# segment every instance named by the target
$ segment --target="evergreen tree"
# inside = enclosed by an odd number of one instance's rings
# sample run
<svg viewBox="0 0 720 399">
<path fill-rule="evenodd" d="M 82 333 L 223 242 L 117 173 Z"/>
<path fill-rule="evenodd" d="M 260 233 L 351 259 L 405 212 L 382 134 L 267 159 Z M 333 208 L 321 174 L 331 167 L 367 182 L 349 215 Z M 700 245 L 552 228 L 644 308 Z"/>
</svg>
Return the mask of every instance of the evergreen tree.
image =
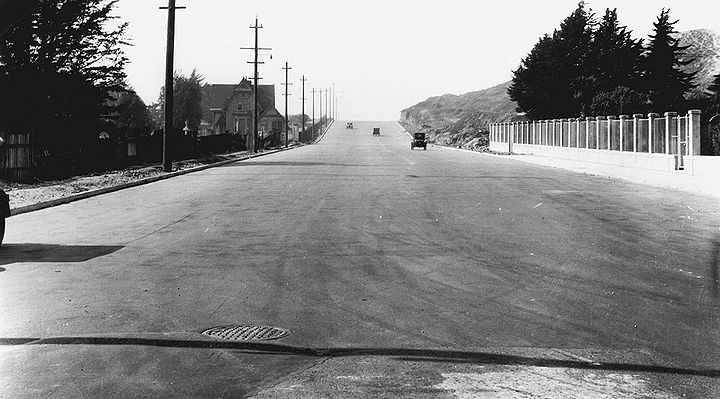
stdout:
<svg viewBox="0 0 720 399">
<path fill-rule="evenodd" d="M 528 56 L 522 60 L 520 67 L 513 72 L 514 76 L 508 90 L 509 97 L 518 104 L 517 111 L 526 113 L 530 119 L 543 119 L 552 117 L 555 111 L 552 100 L 556 86 L 552 82 L 557 78 L 553 72 L 555 47 L 556 43 L 550 35 L 545 35 L 534 47 Z"/>
<path fill-rule="evenodd" d="M 624 87 L 634 90 L 640 89 L 639 85 L 642 72 L 643 40 L 632 40 L 631 33 L 624 26 L 620 26 L 616 9 L 606 9 L 605 13 L 598 25 L 593 35 L 593 40 L 591 48 L 592 71 L 594 82 L 594 88 L 597 93 L 611 92 L 618 87 Z"/>
<path fill-rule="evenodd" d="M 654 24 L 654 34 L 650 38 L 644 62 L 645 68 L 644 85 L 645 91 L 649 94 L 652 108 L 656 112 L 662 112 L 674 110 L 678 111 L 685 106 L 684 95 L 696 86 L 693 82 L 696 73 L 689 73 L 681 70 L 682 66 L 689 64 L 692 60 L 682 59 L 688 46 L 680 46 L 679 41 L 675 36 L 674 26 L 678 21 L 670 22 L 669 10 L 663 9 Z"/>
<path fill-rule="evenodd" d="M 112 93 L 113 100 L 111 106 L 115 107 L 115 112 L 111 117 L 111 119 L 122 135 L 140 136 L 149 133 L 153 126 L 153 122 L 148 108 L 142 99 L 133 90 L 129 89 L 121 92 Z"/>
<path fill-rule="evenodd" d="M 519 68 L 513 72 L 512 83 L 508 90 L 511 99 L 518 103 L 518 110 L 527 113 L 530 118 L 537 119 L 579 116 L 586 111 L 594 95 L 592 76 L 592 66 L 588 61 L 588 55 L 592 38 L 593 15 L 585 9 L 585 2 L 580 2 L 576 10 L 564 20 L 559 29 L 553 32 L 552 36 L 546 35 L 536 44 L 529 55 L 523 59 Z"/>
<path fill-rule="evenodd" d="M 720 73 L 719 73 L 714 76 L 713 82 L 709 85 L 707 89 L 711 94 L 717 98 L 720 98 Z"/>
<path fill-rule="evenodd" d="M 173 127 L 177 130 L 183 129 L 187 120 L 188 126 L 191 130 L 198 130 L 202 115 L 202 85 L 204 78 L 194 68 L 189 77 L 175 73 L 173 80 Z M 157 126 L 164 127 L 164 118 L 165 88 L 163 86 L 157 103 L 150 106 L 152 115 L 156 122 Z"/>
<path fill-rule="evenodd" d="M 589 105 L 595 95 L 593 73 L 594 63 L 589 62 L 593 32 L 594 18 L 592 12 L 585 10 L 585 3 L 581 1 L 575 11 L 563 21 L 556 36 L 559 43 L 559 53 L 556 57 L 558 72 L 567 79 L 567 90 L 564 97 L 558 98 L 560 102 L 558 116 L 576 116 L 583 115 L 588 111 Z"/>
<path fill-rule="evenodd" d="M 112 110 L 107 108 L 111 91 L 121 91 L 126 59 L 120 47 L 125 43 L 123 37 L 127 25 L 114 23 L 111 13 L 117 0 L 40 0 L 0 33 L 0 91 L 0 130 L 30 132 L 37 138 L 43 138 L 49 142 L 48 146 L 58 151 L 69 150 L 60 148 L 60 144 L 67 145 L 75 139 L 75 147 L 90 137 L 94 137 L 101 116 L 110 114 Z"/>
</svg>

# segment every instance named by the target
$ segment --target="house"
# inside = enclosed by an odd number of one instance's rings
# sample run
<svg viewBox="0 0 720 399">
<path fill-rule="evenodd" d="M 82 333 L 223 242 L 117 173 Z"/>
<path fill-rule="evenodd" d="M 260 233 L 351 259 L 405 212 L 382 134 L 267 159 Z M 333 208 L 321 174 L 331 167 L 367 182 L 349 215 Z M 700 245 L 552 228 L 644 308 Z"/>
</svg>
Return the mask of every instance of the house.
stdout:
<svg viewBox="0 0 720 399">
<path fill-rule="evenodd" d="M 203 86 L 202 115 L 198 136 L 206 136 L 224 134 L 239 135 L 240 141 L 245 143 L 246 148 L 252 148 L 254 108 L 254 86 L 247 78 L 243 78 L 239 84 L 207 84 Z M 266 147 L 280 145 L 283 139 L 280 134 L 284 132 L 284 118 L 275 107 L 275 85 L 258 85 L 258 127 L 261 146 Z"/>
</svg>

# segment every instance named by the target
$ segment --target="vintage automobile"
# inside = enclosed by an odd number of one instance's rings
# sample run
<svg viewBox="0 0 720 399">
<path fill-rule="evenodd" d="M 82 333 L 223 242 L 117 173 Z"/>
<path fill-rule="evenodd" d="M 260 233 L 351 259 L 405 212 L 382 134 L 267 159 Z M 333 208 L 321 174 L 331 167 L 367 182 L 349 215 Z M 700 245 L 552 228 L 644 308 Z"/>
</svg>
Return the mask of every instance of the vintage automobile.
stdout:
<svg viewBox="0 0 720 399">
<path fill-rule="evenodd" d="M 351 129 L 355 128 L 353 126 L 353 122 L 348 122 L 346 125 L 346 129 Z"/>
<path fill-rule="evenodd" d="M 422 147 L 425 151 L 427 148 L 427 143 L 425 139 L 425 133 L 414 133 L 413 139 L 411 142 L 411 150 L 412 150 L 416 147 Z"/>
<path fill-rule="evenodd" d="M 380 128 L 375 127 L 374 129 L 373 127 L 373 136 L 379 136 L 380 134 Z"/>
</svg>

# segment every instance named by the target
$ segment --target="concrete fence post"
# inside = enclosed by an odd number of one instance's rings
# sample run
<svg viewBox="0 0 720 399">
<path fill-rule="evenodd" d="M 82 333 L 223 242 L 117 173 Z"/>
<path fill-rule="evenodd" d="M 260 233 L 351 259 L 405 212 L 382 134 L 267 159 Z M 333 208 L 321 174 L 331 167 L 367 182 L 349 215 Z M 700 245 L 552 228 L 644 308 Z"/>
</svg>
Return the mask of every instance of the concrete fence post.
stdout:
<svg viewBox="0 0 720 399">
<path fill-rule="evenodd" d="M 536 132 L 535 125 L 535 121 L 530 121 L 530 143 L 531 145 L 535 145 L 536 142 L 535 137 L 535 130 Z"/>
<path fill-rule="evenodd" d="M 677 116 L 676 112 L 669 111 L 664 113 L 665 119 L 665 144 L 664 153 L 668 155 L 670 154 L 670 137 L 671 139 L 670 131 L 671 121 L 673 117 Z M 679 147 L 679 135 L 678 137 L 678 149 Z"/>
<path fill-rule="evenodd" d="M 654 146 L 654 119 L 655 119 L 660 115 L 656 113 L 649 113 L 648 116 L 648 153 L 652 154 L 654 151 L 653 144 Z"/>
<path fill-rule="evenodd" d="M 566 125 L 568 121 L 568 119 L 560 119 L 560 129 L 559 136 L 560 140 L 559 141 L 559 145 L 560 147 L 564 147 L 566 143 L 565 144 L 567 130 L 566 129 Z"/>
<path fill-rule="evenodd" d="M 530 138 L 530 123 L 529 121 L 525 121 L 524 124 L 525 135 L 524 140 L 525 141 L 524 144 L 529 144 Z"/>
<path fill-rule="evenodd" d="M 687 117 L 688 119 L 687 126 L 688 132 L 687 130 L 688 151 L 689 155 L 701 155 L 700 140 L 700 126 L 701 110 L 689 110 Z"/>
<path fill-rule="evenodd" d="M 601 128 L 601 120 L 605 120 L 605 116 L 597 116 L 595 119 L 596 124 L 596 128 L 595 130 L 596 134 L 595 141 L 595 149 L 598 150 L 600 149 L 599 139 L 602 133 Z"/>
<path fill-rule="evenodd" d="M 611 131 L 612 133 L 612 122 L 617 119 L 616 116 L 607 116 L 607 151 L 611 151 L 612 147 L 611 142 L 612 136 Z"/>
<path fill-rule="evenodd" d="M 639 119 L 644 115 L 640 114 L 637 114 L 637 113 L 632 115 L 633 119 L 633 152 L 637 152 L 638 137 L 639 123 Z"/>
<path fill-rule="evenodd" d="M 620 122 L 620 150 L 621 152 L 625 151 L 625 142 L 627 138 L 626 137 L 627 133 L 625 131 L 625 123 L 628 118 L 628 115 L 621 115 L 619 116 Z"/>
<path fill-rule="evenodd" d="M 575 118 L 576 126 L 576 135 L 575 148 L 579 148 L 580 146 L 579 142 L 580 134 L 580 126 L 581 118 Z"/>
<path fill-rule="evenodd" d="M 585 149 L 589 149 L 589 136 L 590 126 L 594 118 L 590 117 L 586 117 L 585 120 L 586 121 L 585 128 Z"/>
</svg>

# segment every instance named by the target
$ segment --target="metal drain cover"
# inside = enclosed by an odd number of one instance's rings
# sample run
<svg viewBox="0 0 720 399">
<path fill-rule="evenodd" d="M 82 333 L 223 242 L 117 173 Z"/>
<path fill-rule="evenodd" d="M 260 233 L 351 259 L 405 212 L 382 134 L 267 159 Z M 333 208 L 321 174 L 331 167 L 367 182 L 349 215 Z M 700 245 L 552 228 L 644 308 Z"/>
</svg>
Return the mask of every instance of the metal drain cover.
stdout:
<svg viewBox="0 0 720 399">
<path fill-rule="evenodd" d="M 239 341 L 273 340 L 282 338 L 290 334 L 290 331 L 282 328 L 269 326 L 257 326 L 235 325 L 228 325 L 210 328 L 202 332 L 202 334 L 215 338 Z"/>
</svg>

